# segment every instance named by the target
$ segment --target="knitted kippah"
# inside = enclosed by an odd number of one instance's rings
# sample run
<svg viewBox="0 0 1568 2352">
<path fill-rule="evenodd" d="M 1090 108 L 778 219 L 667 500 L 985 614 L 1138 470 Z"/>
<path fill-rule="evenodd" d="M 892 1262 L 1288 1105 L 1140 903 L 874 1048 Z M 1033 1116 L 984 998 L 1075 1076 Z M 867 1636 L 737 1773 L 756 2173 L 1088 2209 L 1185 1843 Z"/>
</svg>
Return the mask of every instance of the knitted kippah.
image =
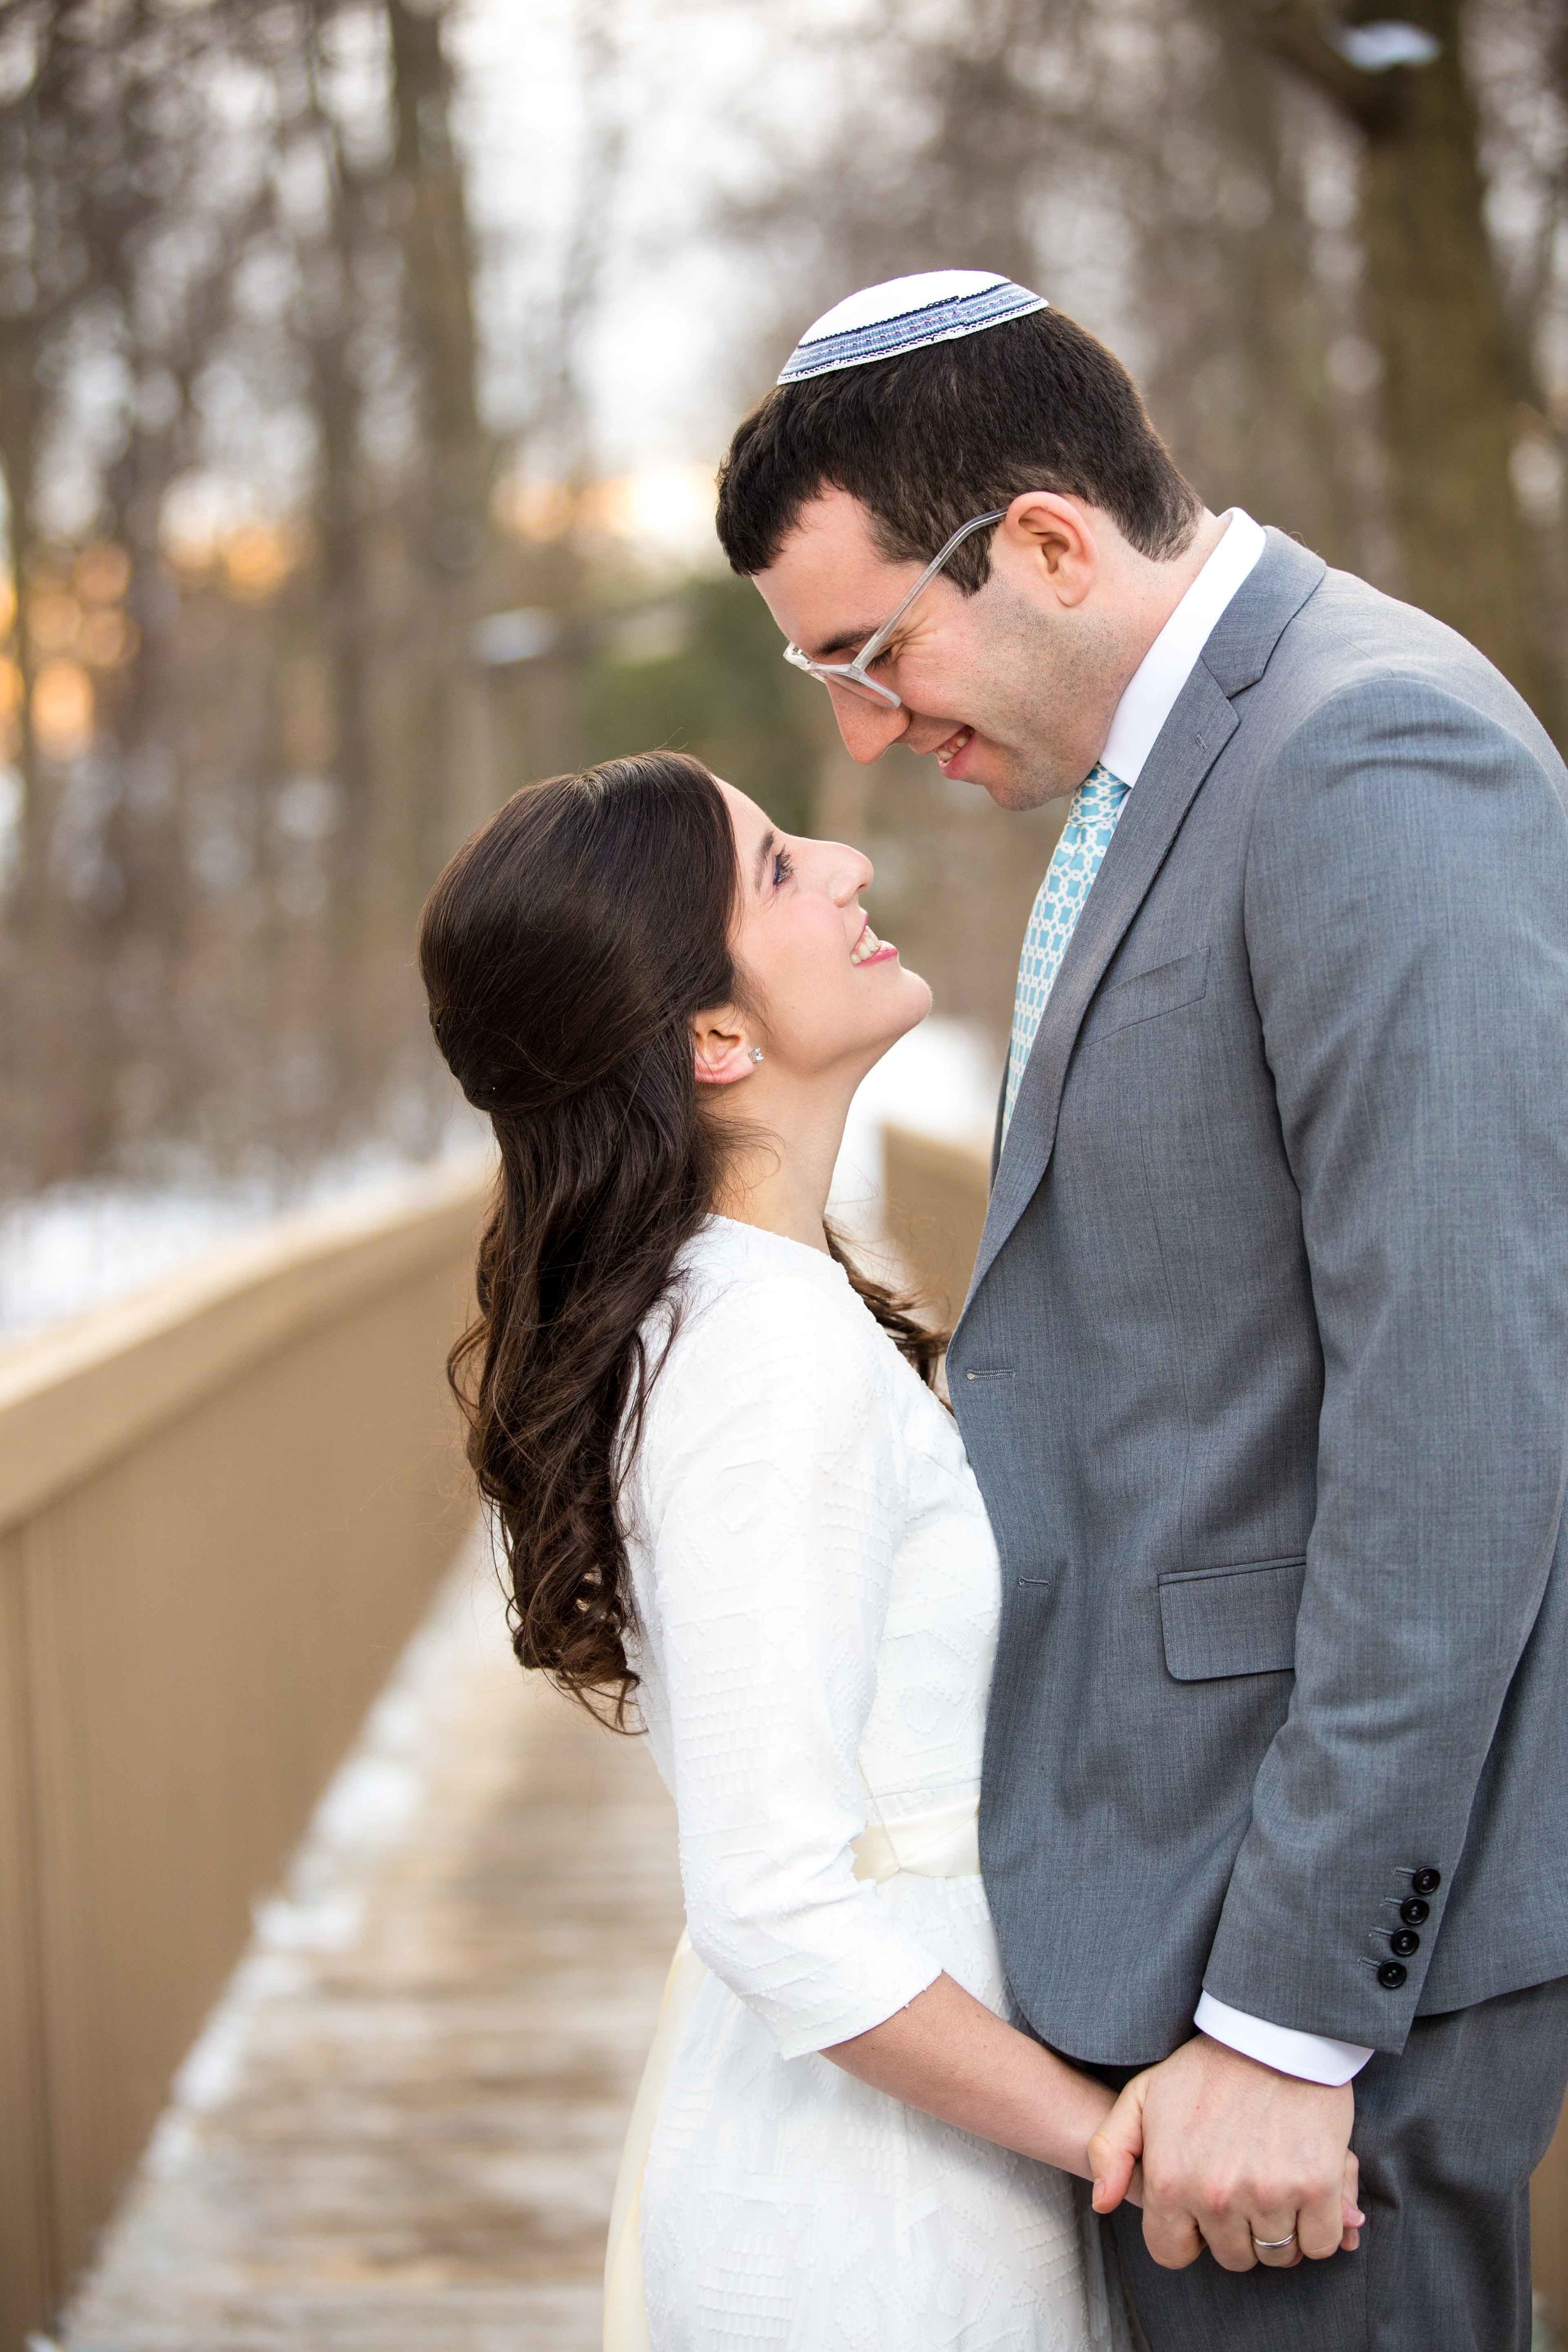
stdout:
<svg viewBox="0 0 1568 2352">
<path fill-rule="evenodd" d="M 965 337 L 999 323 L 1050 307 L 1042 297 L 994 273 L 952 269 L 906 276 L 863 289 L 839 302 L 807 329 L 776 381 L 782 385 L 893 356 L 925 346 Z"/>
</svg>

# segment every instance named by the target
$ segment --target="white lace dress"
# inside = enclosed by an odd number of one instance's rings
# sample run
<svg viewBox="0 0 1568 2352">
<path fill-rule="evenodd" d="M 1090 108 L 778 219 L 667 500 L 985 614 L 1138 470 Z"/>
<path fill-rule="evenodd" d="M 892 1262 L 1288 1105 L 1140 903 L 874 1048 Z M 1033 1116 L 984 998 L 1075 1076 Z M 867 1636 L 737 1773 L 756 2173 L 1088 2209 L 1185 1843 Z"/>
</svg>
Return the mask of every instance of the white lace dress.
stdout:
<svg viewBox="0 0 1568 2352">
<path fill-rule="evenodd" d="M 626 1511 L 640 1629 L 634 1656 L 649 1745 L 677 1806 L 689 1937 L 705 1969 L 685 2010 L 642 2169 L 641 2236 L 647 2339 L 657 2352 L 1115 2352 L 1126 2340 L 1084 2194 L 1064 2175 L 947 2126 L 858 2082 L 817 2053 L 893 2015 L 945 1970 L 999 2013 L 1006 2008 L 998 1951 L 980 1877 L 899 1872 L 879 1885 L 856 1870 L 866 1831 L 918 1841 L 921 1824 L 973 1816 L 999 1601 L 998 1559 L 956 1427 L 825 1255 L 716 1217 L 687 1254 L 680 1324 L 653 1392 Z"/>
</svg>

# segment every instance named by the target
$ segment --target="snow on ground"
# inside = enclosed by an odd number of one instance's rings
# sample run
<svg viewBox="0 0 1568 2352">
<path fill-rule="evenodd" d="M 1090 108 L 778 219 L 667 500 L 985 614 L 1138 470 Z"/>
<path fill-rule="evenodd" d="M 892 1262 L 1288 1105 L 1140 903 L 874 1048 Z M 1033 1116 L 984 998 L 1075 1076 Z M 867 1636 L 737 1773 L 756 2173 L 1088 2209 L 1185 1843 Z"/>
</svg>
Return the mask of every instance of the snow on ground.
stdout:
<svg viewBox="0 0 1568 2352">
<path fill-rule="evenodd" d="M 150 1186 L 108 1181 L 63 1185 L 0 1208 L 0 1346 L 77 1314 L 125 1297 L 186 1265 L 204 1251 L 289 1208 L 318 1206 L 359 1192 L 370 1201 L 410 1173 L 411 1162 L 381 1147 L 325 1162 L 282 1199 L 276 1185 L 260 1179 Z M 995 1059 L 981 1033 L 962 1023 L 931 1019 L 897 1045 L 864 1083 L 853 1107 L 835 1180 L 834 1214 L 851 1234 L 869 1235 L 880 1225 L 882 1183 L 881 1125 L 888 1120 L 953 1140 L 989 1143 L 998 1076 Z M 450 1149 L 472 1151 L 474 1123 L 455 1123 Z"/>
<path fill-rule="evenodd" d="M 1000 1079 L 1000 1064 L 984 1034 L 971 1024 L 931 1017 L 895 1045 L 863 1083 L 853 1104 L 835 1175 L 830 1206 L 835 1218 L 849 1234 L 875 1234 L 882 1222 L 884 1176 L 881 1133 L 884 1124 L 899 1125 L 949 1141 L 972 1144 L 989 1151 Z"/>
<path fill-rule="evenodd" d="M 59 1184 L 35 1195 L 0 1205 L 0 1344 L 22 1339 L 81 1312 L 125 1297 L 187 1265 L 209 1248 L 288 1211 L 321 1206 L 358 1193 L 369 1202 L 394 1190 L 424 1164 L 381 1145 L 331 1158 L 287 1187 L 264 1177 L 150 1184 L 109 1180 Z M 455 1120 L 437 1159 L 473 1152 L 477 1121 Z"/>
</svg>

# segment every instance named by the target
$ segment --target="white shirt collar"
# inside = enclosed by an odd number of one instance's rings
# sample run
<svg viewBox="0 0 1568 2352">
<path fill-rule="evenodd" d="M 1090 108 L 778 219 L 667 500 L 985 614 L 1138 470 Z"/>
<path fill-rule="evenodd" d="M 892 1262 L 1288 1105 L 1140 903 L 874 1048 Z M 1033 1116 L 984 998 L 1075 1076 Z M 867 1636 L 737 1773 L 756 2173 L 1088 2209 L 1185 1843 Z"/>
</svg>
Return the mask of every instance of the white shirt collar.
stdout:
<svg viewBox="0 0 1568 2352">
<path fill-rule="evenodd" d="M 1267 543 L 1265 530 L 1242 509 L 1235 507 L 1225 515 L 1225 532 L 1161 630 L 1128 685 L 1115 711 L 1100 762 L 1129 787 L 1136 782 L 1160 733 L 1218 620 L 1262 554 Z"/>
</svg>

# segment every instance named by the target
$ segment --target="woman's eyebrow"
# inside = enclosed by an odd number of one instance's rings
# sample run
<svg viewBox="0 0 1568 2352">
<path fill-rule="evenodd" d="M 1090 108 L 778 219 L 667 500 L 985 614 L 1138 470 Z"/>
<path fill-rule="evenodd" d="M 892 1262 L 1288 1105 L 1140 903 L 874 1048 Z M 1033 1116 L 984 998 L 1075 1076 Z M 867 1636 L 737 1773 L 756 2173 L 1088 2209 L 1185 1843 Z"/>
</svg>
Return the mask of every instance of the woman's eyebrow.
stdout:
<svg viewBox="0 0 1568 2352">
<path fill-rule="evenodd" d="M 753 886 L 758 891 L 762 888 L 763 872 L 769 858 L 776 845 L 778 837 L 774 829 L 769 828 L 763 836 L 759 847 L 754 863 L 753 875 Z"/>
</svg>

